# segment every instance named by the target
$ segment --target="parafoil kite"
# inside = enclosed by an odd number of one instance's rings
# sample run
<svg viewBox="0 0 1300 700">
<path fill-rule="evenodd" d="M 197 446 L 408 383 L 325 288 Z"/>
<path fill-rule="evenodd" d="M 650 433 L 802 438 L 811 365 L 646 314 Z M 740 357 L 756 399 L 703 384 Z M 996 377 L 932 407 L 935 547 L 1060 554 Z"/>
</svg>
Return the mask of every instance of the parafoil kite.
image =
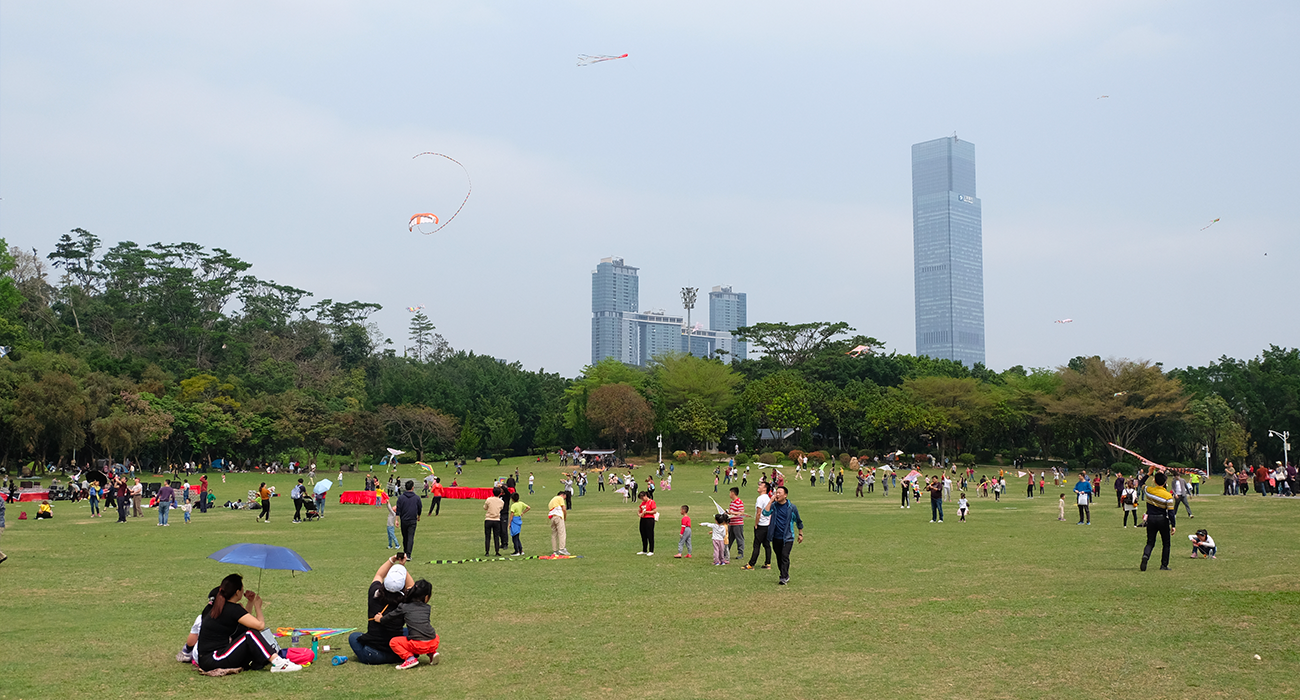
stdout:
<svg viewBox="0 0 1300 700">
<path fill-rule="evenodd" d="M 418 306 L 410 306 L 406 307 L 406 311 L 413 313 L 423 310 L 425 307 L 423 304 Z"/>
<path fill-rule="evenodd" d="M 1208 224 L 1200 229 L 1202 231 L 1207 229 L 1214 225 L 1216 223 L 1220 221 L 1220 220 L 1221 219 L 1217 218 L 1213 220 Z"/>
<path fill-rule="evenodd" d="M 1098 99 L 1106 99 L 1110 97 L 1107 95 L 1102 95 L 1097 98 Z"/>
<path fill-rule="evenodd" d="M 629 54 L 626 53 L 621 55 L 589 55 L 583 54 L 579 55 L 577 65 L 580 67 L 590 65 L 601 62 L 611 61 L 628 57 Z"/>
<path fill-rule="evenodd" d="M 442 157 L 461 167 L 467 178 L 467 192 L 460 205 L 451 216 L 439 224 L 439 218 L 431 213 L 423 213 L 412 215 L 410 222 L 410 230 L 419 229 L 422 234 L 429 235 L 435 233 L 451 223 L 464 207 L 472 192 L 472 181 L 467 170 L 463 164 L 454 158 L 441 153 L 431 152 L 417 153 L 412 159 L 427 155 Z M 423 223 L 430 223 L 438 226 L 434 229 L 426 231 L 419 227 Z"/>
<path fill-rule="evenodd" d="M 857 357 L 864 353 L 870 354 L 872 350 L 870 346 L 864 345 L 859 345 L 846 352 L 846 355 Z"/>
</svg>

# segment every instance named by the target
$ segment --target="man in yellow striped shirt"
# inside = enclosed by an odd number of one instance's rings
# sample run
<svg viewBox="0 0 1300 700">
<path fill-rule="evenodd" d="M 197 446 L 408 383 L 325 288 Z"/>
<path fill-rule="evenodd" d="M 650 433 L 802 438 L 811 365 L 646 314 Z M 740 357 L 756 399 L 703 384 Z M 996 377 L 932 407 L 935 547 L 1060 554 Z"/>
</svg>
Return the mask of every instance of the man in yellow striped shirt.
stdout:
<svg viewBox="0 0 1300 700">
<path fill-rule="evenodd" d="M 1147 541 L 1141 561 L 1140 570 L 1146 571 L 1149 559 L 1154 549 L 1157 533 L 1162 537 L 1162 555 L 1161 570 L 1169 570 L 1171 535 L 1176 532 L 1175 511 L 1175 499 L 1166 487 L 1167 477 L 1162 468 L 1158 472 L 1141 475 L 1139 486 L 1144 488 L 1147 512 L 1144 518 L 1147 531 Z M 1154 485 L 1146 486 L 1148 477 L 1152 477 Z"/>
</svg>

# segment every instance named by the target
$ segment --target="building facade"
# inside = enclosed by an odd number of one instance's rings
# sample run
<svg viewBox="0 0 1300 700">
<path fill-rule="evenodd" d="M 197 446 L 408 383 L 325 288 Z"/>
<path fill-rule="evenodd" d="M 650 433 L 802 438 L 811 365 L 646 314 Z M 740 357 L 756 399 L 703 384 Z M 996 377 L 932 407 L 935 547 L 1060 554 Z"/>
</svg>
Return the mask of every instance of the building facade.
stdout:
<svg viewBox="0 0 1300 700">
<path fill-rule="evenodd" d="M 976 195 L 975 147 L 953 136 L 915 144 L 912 149 L 916 355 L 960 361 L 967 366 L 985 363 L 984 309 L 982 267 L 982 225 L 981 202 Z"/>
<path fill-rule="evenodd" d="M 731 286 L 714 286 L 709 295 L 709 330 L 719 332 L 726 332 L 728 336 L 737 329 L 747 325 L 747 294 L 742 292 L 734 292 Z M 734 357 L 742 360 L 747 359 L 747 344 L 739 341 L 726 343 L 731 347 L 725 349 Z"/>
<path fill-rule="evenodd" d="M 639 364 L 639 340 L 623 317 L 624 312 L 636 312 L 639 304 L 639 280 L 637 276 L 638 268 L 625 265 L 622 258 L 610 257 L 602 259 L 592 274 L 592 365 L 607 357 L 614 357 L 627 364 Z"/>
</svg>

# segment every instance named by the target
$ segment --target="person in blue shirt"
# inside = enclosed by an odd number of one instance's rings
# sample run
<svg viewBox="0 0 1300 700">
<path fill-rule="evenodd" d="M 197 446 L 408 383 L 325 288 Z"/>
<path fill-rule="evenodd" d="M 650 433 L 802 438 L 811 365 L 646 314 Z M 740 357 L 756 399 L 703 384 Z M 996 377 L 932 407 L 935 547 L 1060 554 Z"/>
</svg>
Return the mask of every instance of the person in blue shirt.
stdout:
<svg viewBox="0 0 1300 700">
<path fill-rule="evenodd" d="M 802 543 L 804 526 L 797 507 L 789 501 L 787 488 L 782 485 L 775 488 L 773 499 L 762 514 L 770 516 L 767 536 L 776 555 L 779 573 L 778 585 L 787 585 L 789 577 L 790 554 L 795 543 Z"/>
<path fill-rule="evenodd" d="M 1090 525 L 1090 503 L 1092 496 L 1092 488 L 1091 484 L 1088 480 L 1086 472 L 1080 472 L 1079 479 L 1073 489 L 1076 494 L 1079 514 L 1079 522 L 1076 524 L 1086 524 Z"/>
</svg>

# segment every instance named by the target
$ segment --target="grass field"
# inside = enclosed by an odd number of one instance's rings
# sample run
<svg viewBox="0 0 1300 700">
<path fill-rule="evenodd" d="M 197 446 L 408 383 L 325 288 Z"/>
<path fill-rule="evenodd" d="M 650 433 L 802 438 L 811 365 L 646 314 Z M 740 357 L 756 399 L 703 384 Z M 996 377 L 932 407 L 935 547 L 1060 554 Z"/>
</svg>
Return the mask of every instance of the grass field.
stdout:
<svg viewBox="0 0 1300 700">
<path fill-rule="evenodd" d="M 383 515 L 373 507 L 328 503 L 324 521 L 291 525 L 290 475 L 277 475 L 271 525 L 254 523 L 254 512 L 213 510 L 186 527 L 174 510 L 171 528 L 159 528 L 151 511 L 119 528 L 112 513 L 91 521 L 87 504 L 57 503 L 54 521 L 18 521 L 20 505 L 11 503 L 0 547 L 11 557 L 0 569 L 0 698 L 221 697 L 673 698 L 719 698 L 733 695 L 800 698 L 1300 698 L 1300 549 L 1296 544 L 1300 499 L 1206 496 L 1193 499 L 1195 520 L 1180 519 L 1170 571 L 1137 571 L 1145 530 L 1123 527 L 1109 491 L 1094 505 L 1092 526 L 1057 522 L 1057 489 L 1030 501 L 1016 485 L 1000 504 L 973 496 L 969 523 L 958 523 L 954 503 L 947 506 L 947 523 L 930 525 L 928 502 L 901 510 L 894 490 L 860 499 L 794 481 L 791 495 L 804 517 L 806 541 L 794 548 L 790 586 L 776 586 L 776 572 L 711 566 L 707 533 L 695 529 L 695 559 L 676 560 L 677 507 L 688 503 L 697 521 L 713 513 L 711 469 L 694 465 L 676 469 L 673 492 L 656 494 L 662 512 L 655 558 L 640 557 L 635 510 L 609 491 L 576 498 L 568 529 L 570 550 L 584 559 L 429 565 L 428 560 L 481 555 L 481 502 L 444 500 L 441 516 L 421 520 L 411 573 L 434 583 L 434 623 L 442 640 L 442 665 L 407 670 L 323 661 L 295 674 L 246 673 L 226 678 L 205 678 L 173 659 L 208 590 L 230 571 L 256 586 L 257 570 L 208 560 L 207 555 L 233 542 L 262 542 L 293 547 L 315 568 L 306 575 L 267 570 L 260 585 L 270 626 L 364 626 L 365 588 L 388 553 Z M 529 555 L 550 549 L 544 504 L 557 488 L 559 467 L 522 462 L 520 472 L 537 471 L 540 485 L 522 534 Z M 1217 561 L 1191 560 L 1185 534 L 1205 526 L 1221 548 Z M 256 486 L 259 475 L 236 475 L 214 486 L 222 502 Z M 485 487 L 507 464 L 470 465 L 460 484 Z M 362 475 L 348 474 L 342 487 L 359 488 Z M 345 636 L 328 641 L 349 656 Z M 742 496 L 753 507 L 753 478 Z"/>
</svg>

